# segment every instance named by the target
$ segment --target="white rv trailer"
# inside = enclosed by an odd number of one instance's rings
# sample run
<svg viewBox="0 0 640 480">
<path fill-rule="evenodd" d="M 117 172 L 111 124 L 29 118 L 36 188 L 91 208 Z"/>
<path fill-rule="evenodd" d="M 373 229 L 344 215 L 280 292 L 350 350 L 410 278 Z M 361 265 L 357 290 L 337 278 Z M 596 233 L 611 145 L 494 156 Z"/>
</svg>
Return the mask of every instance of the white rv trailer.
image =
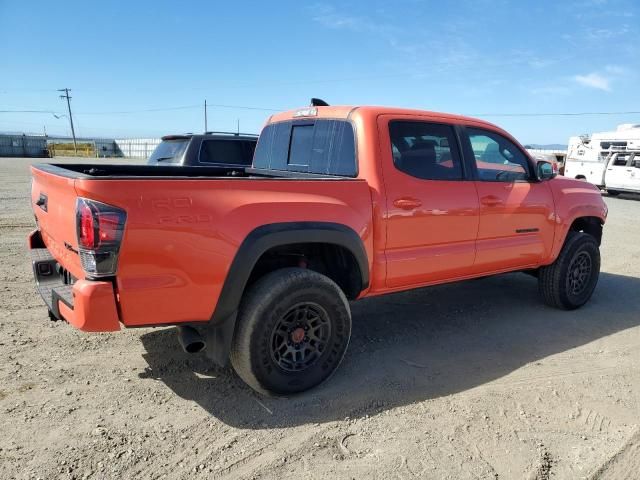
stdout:
<svg viewBox="0 0 640 480">
<path fill-rule="evenodd" d="M 591 135 L 587 135 L 570 137 L 564 175 L 572 178 L 583 179 L 602 188 L 606 188 L 605 173 L 613 154 L 640 150 L 640 124 L 623 124 L 618 126 L 616 131 L 595 133 Z"/>
</svg>

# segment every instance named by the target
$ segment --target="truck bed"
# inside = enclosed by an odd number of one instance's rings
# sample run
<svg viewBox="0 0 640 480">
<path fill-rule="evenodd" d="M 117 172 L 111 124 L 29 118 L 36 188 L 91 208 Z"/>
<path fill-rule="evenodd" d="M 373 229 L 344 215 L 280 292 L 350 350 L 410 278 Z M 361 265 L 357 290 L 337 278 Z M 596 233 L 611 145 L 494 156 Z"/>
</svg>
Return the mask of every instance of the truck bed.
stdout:
<svg viewBox="0 0 640 480">
<path fill-rule="evenodd" d="M 185 177 L 214 177 L 247 176 L 243 169 L 231 168 L 209 167 L 171 166 L 107 164 L 54 164 L 45 163 L 33 165 L 36 169 L 67 178 L 91 178 L 95 177 L 106 178 L 143 177 L 170 177 L 174 178 Z"/>
<path fill-rule="evenodd" d="M 117 179 L 136 178 L 141 179 L 146 177 L 157 178 L 222 178 L 226 179 L 233 178 L 291 178 L 300 179 L 307 178 L 332 180 L 347 179 L 353 180 L 353 178 L 334 175 L 327 175 L 299 172 L 280 171 L 251 168 L 237 168 L 197 166 L 128 165 L 118 164 L 63 164 L 43 163 L 32 166 L 35 168 L 61 177 L 77 179 Z"/>
<path fill-rule="evenodd" d="M 206 167 L 171 167 L 135 165 L 77 164 L 41 164 L 32 166 L 33 185 L 31 198 L 43 245 L 59 266 L 77 280 L 86 280 L 78 255 L 76 204 L 78 197 L 120 208 L 126 212 L 126 223 L 119 255 L 117 273 L 111 281 L 118 300 L 118 314 L 121 322 L 128 326 L 154 325 L 209 321 L 214 311 L 227 273 L 240 246 L 256 227 L 291 222 L 335 222 L 345 225 L 361 236 L 368 249 L 372 248 L 372 203 L 368 183 L 362 179 L 301 173 L 252 170 L 241 171 Z"/>
</svg>

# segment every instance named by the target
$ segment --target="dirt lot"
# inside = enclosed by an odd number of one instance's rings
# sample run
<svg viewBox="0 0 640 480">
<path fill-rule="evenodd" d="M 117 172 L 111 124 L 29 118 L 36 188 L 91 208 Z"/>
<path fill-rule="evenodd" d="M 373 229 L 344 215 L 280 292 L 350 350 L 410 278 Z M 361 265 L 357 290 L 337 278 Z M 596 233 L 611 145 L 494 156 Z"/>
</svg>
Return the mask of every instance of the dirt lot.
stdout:
<svg viewBox="0 0 640 480">
<path fill-rule="evenodd" d="M 24 236 L 33 226 L 28 198 L 29 160 L 0 158 L 0 422 L 0 478 L 378 478 L 383 479 L 440 478 L 639 478 L 640 458 L 640 202 L 631 197 L 607 198 L 610 214 L 602 249 L 603 271 L 592 301 L 580 311 L 561 313 L 538 302 L 535 279 L 520 273 L 427 289 L 353 303 L 354 328 L 352 342 L 341 368 L 329 382 L 306 394 L 287 399 L 262 398 L 253 393 L 228 369 L 213 368 L 204 357 L 183 354 L 171 329 L 137 329 L 114 334 L 84 334 L 61 322 L 49 322 L 45 306 L 34 290 Z"/>
</svg>

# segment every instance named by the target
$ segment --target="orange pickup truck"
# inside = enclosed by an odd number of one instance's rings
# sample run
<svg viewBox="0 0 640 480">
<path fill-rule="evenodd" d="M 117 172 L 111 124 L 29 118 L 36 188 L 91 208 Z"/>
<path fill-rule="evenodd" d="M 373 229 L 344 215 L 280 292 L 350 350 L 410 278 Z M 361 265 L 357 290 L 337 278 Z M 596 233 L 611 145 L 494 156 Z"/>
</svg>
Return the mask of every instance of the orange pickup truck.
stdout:
<svg viewBox="0 0 640 480">
<path fill-rule="evenodd" d="M 54 319 L 63 319 L 81 330 L 92 332 L 116 331 L 123 327 L 178 326 L 178 338 L 187 352 L 205 351 L 212 361 L 224 365 L 229 359 L 239 376 L 258 392 L 280 395 L 306 390 L 328 378 L 342 360 L 352 331 L 349 300 L 512 271 L 525 271 L 538 277 L 540 297 L 549 305 L 565 309 L 579 308 L 590 298 L 598 280 L 600 265 L 599 247 L 607 211 L 598 189 L 587 183 L 556 176 L 549 162 L 535 162 L 518 142 L 500 128 L 484 121 L 450 114 L 382 107 L 313 106 L 273 115 L 261 132 L 251 169 L 131 165 L 43 164 L 32 166 L 32 203 L 38 228 L 28 237 L 36 283 Z"/>
</svg>

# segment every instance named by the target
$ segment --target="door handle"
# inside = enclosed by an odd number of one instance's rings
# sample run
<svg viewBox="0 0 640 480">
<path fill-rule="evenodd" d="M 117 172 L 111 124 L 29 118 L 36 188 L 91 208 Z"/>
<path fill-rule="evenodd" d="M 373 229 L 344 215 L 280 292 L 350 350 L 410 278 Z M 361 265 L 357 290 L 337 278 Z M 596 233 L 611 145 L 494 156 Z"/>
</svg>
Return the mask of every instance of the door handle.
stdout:
<svg viewBox="0 0 640 480">
<path fill-rule="evenodd" d="M 481 203 L 486 206 L 495 206 L 503 204 L 503 202 L 499 197 L 491 195 L 487 196 L 486 196 L 481 199 Z"/>
<path fill-rule="evenodd" d="M 401 198 L 394 200 L 393 205 L 398 208 L 406 210 L 412 210 L 420 207 L 423 204 L 420 200 L 412 198 Z"/>
</svg>

